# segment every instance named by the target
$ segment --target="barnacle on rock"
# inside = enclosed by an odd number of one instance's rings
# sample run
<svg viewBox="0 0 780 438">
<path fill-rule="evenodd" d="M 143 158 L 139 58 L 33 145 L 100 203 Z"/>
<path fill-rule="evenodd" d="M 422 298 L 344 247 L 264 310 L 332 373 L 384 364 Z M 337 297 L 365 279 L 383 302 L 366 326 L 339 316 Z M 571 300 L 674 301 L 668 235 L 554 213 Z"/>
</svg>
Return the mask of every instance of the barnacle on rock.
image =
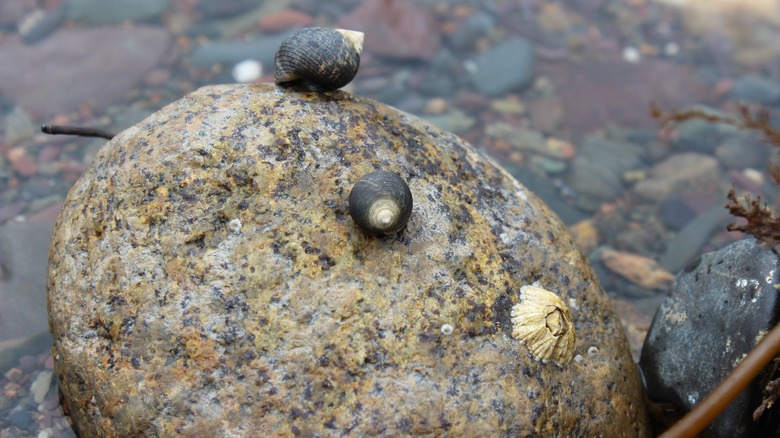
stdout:
<svg viewBox="0 0 780 438">
<path fill-rule="evenodd" d="M 523 286 L 520 291 L 520 302 L 514 305 L 511 310 L 512 328 L 512 336 L 526 344 L 536 358 L 544 362 L 551 360 L 559 365 L 563 365 L 571 360 L 573 354 L 576 338 L 570 310 L 558 296 L 551 292 L 535 286 Z"/>
</svg>

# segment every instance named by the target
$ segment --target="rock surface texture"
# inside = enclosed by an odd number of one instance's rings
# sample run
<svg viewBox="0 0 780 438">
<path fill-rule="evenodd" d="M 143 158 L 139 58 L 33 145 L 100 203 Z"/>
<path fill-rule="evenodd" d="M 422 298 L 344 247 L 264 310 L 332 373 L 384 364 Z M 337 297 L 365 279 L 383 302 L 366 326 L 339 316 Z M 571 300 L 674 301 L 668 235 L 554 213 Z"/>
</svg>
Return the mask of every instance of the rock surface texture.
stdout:
<svg viewBox="0 0 780 438">
<path fill-rule="evenodd" d="M 342 434 L 395 436 L 402 434 L 581 436 L 648 436 L 641 382 L 618 321 L 586 260 L 574 246 L 565 226 L 532 193 L 456 137 L 390 107 L 341 92 L 320 94 L 262 86 L 208 86 L 170 105 L 110 140 L 70 193 L 57 224 L 52 246 L 48 293 L 57 374 L 69 411 L 82 436 L 248 436 Z M 512 337 L 510 311 L 523 285 L 535 283 L 559 295 L 570 308 L 577 338 L 573 360 L 561 366 L 535 361 L 526 346 Z M 414 197 L 414 210 L 405 231 L 378 239 L 359 232 L 348 213 L 347 200 L 352 185 L 364 174 L 380 168 L 398 173 L 408 182 Z"/>
<path fill-rule="evenodd" d="M 640 364 L 647 380 L 648 394 L 652 400 L 674 404 L 683 411 L 689 411 L 718 385 L 777 322 L 778 296 L 776 286 L 779 282 L 780 260 L 774 252 L 764 248 L 753 239 L 745 239 L 714 252 L 707 253 L 680 272 L 671 288 L 670 296 L 663 302 L 656 315 L 643 347 Z M 715 419 L 708 430 L 708 437 L 741 437 L 774 436 L 778 428 L 776 416 L 767 411 L 760 422 L 752 421 L 753 413 L 762 401 L 762 390 L 773 366 L 769 365 L 760 376 Z"/>
</svg>

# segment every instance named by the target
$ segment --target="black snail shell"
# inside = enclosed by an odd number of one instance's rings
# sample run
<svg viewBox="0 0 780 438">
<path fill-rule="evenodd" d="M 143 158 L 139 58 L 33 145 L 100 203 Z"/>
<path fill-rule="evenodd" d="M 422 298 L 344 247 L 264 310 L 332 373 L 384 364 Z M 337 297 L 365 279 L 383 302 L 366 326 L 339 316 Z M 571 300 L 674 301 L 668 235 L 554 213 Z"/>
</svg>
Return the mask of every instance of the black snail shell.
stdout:
<svg viewBox="0 0 780 438">
<path fill-rule="evenodd" d="M 322 90 L 333 90 L 343 87 L 351 81 L 358 71 L 363 41 L 363 33 L 349 30 L 314 27 L 310 27 L 299 30 L 283 41 L 275 56 L 274 75 L 275 83 L 301 82 L 313 85 Z"/>
<path fill-rule="evenodd" d="M 400 231 L 406 225 L 411 215 L 413 207 L 413 201 L 411 192 L 405 181 L 398 175 L 392 172 L 382 171 L 374 171 L 362 177 L 353 187 L 349 196 L 349 211 L 356 225 L 366 233 L 375 234 L 390 234 Z"/>
</svg>

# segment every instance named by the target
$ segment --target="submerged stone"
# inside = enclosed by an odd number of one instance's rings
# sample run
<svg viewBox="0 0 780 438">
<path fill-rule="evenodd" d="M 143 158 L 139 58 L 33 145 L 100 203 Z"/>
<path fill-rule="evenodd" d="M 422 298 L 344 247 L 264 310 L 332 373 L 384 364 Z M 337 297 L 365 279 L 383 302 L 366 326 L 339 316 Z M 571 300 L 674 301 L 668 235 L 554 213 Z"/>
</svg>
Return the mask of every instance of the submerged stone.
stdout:
<svg viewBox="0 0 780 438">
<path fill-rule="evenodd" d="M 689 411 L 715 388 L 777 323 L 778 307 L 777 285 L 780 260 L 776 253 L 763 247 L 753 239 L 743 239 L 719 250 L 705 254 L 681 271 L 672 286 L 670 296 L 666 298 L 657 312 L 644 344 L 640 362 L 647 384 L 649 397 L 654 401 L 674 404 L 683 412 Z M 778 429 L 776 412 L 766 413 L 760 421 L 753 421 L 753 413 L 761 404 L 763 397 L 762 391 L 774 366 L 770 365 L 709 425 L 707 436 L 722 438 L 773 436 Z"/>
<path fill-rule="evenodd" d="M 458 138 L 394 108 L 342 92 L 312 93 L 261 85 L 207 86 L 168 106 L 111 140 L 70 192 L 57 225 L 52 246 L 48 295 L 57 377 L 71 416 L 81 435 L 287 435 L 344 434 L 367 435 L 434 434 L 469 435 L 649 436 L 641 384 L 620 324 L 587 261 L 576 248 L 566 228 L 546 206 L 507 173 Z M 535 284 L 557 294 L 570 309 L 576 337 L 572 360 L 561 365 L 537 361 L 525 345 L 512 337 L 511 307 L 518 302 L 521 286 Z M 349 190 L 361 176 L 378 169 L 394 172 L 406 179 L 415 200 L 409 225 L 398 234 L 378 238 L 359 232 L 348 213 Z"/>
</svg>

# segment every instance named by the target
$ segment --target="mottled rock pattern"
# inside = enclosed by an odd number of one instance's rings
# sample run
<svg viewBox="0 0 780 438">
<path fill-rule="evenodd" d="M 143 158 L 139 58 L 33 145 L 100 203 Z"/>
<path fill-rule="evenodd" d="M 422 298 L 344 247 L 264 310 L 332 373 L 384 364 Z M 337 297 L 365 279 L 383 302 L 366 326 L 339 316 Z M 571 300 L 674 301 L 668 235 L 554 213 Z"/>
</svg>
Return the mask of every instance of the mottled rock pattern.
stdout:
<svg viewBox="0 0 780 438">
<path fill-rule="evenodd" d="M 659 308 L 644 344 L 640 363 L 647 381 L 648 393 L 652 400 L 672 403 L 686 411 L 702 400 L 739 362 L 777 322 L 778 297 L 776 286 L 779 280 L 779 260 L 777 254 L 760 246 L 753 238 L 734 243 L 716 252 L 708 253 L 679 273 L 671 289 L 670 295 Z M 752 413 L 761 403 L 761 381 L 764 376 L 752 383 L 713 423 L 709 430 L 713 437 L 753 437 L 758 435 L 763 425 L 752 421 Z"/>
<path fill-rule="evenodd" d="M 388 106 L 340 92 L 318 94 L 260 86 L 208 86 L 172 104 L 111 140 L 71 191 L 59 219 L 51 251 L 49 301 L 57 375 L 71 415 L 82 435 L 244 435 L 249 436 L 335 434 L 373 435 L 428 434 L 475 435 L 648 436 L 641 384 L 621 327 L 585 258 L 575 247 L 565 227 L 545 205 L 502 170 L 454 136 Z M 571 309 L 577 336 L 574 360 L 561 367 L 535 361 L 526 347 L 511 337 L 510 307 L 517 302 L 520 287 L 534 282 L 558 294 Z M 379 168 L 397 172 L 409 182 L 416 208 L 404 232 L 375 239 L 358 232 L 347 212 L 348 191 L 360 176 Z M 440 330 L 445 323 L 455 328 L 449 337 Z"/>
</svg>

